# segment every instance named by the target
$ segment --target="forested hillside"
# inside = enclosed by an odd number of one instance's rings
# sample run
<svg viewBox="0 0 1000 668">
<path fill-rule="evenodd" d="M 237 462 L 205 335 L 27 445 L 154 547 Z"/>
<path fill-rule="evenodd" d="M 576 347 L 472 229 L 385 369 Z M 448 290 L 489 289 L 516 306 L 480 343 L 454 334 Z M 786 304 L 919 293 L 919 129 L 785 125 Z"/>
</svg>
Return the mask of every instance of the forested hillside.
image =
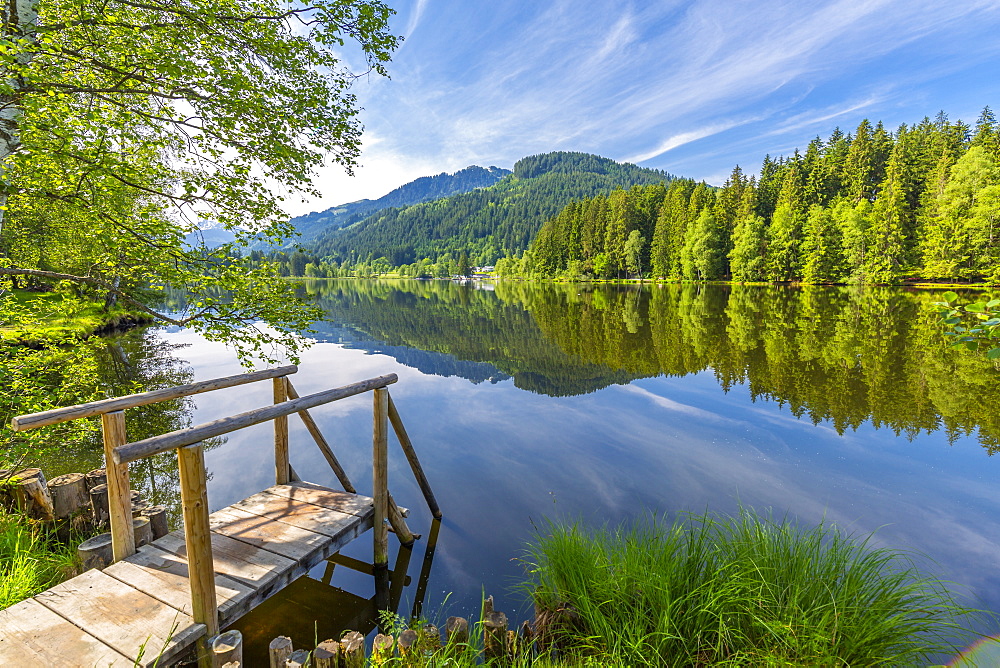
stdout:
<svg viewBox="0 0 1000 668">
<path fill-rule="evenodd" d="M 403 207 L 490 186 L 511 173 L 508 169 L 493 166 L 486 168 L 473 165 L 452 174 L 444 173 L 432 176 L 421 177 L 399 187 L 375 200 L 364 199 L 332 207 L 321 212 L 315 212 L 296 217 L 290 221 L 300 235 L 298 242 L 311 241 L 326 232 L 348 226 L 377 211 L 393 207 Z"/>
<path fill-rule="evenodd" d="M 684 178 L 660 185 L 623 189 L 570 203 L 544 224 L 526 254 L 498 262 L 497 272 L 516 275 L 621 277 L 640 275 L 684 280 L 795 281 L 810 283 L 894 283 L 907 279 L 1000 281 L 1000 130 L 992 112 L 986 107 L 974 127 L 949 120 L 945 114 L 891 131 L 865 120 L 849 135 L 836 130 L 825 140 L 815 137 L 803 152 L 776 159 L 765 156 L 760 174 L 747 177 L 737 165 L 724 185 L 717 189 Z"/>
<path fill-rule="evenodd" d="M 394 266 L 410 264 L 422 259 L 438 260 L 445 255 L 467 254 L 474 264 L 492 264 L 498 257 L 525 249 L 544 221 L 555 214 L 570 201 L 638 184 L 650 184 L 670 181 L 673 177 L 661 171 L 642 168 L 583 153 L 556 152 L 524 158 L 515 164 L 513 172 L 493 186 L 421 204 L 379 212 L 346 229 L 331 231 L 320 237 L 310 251 L 331 261 L 353 264 L 383 257 Z"/>
</svg>

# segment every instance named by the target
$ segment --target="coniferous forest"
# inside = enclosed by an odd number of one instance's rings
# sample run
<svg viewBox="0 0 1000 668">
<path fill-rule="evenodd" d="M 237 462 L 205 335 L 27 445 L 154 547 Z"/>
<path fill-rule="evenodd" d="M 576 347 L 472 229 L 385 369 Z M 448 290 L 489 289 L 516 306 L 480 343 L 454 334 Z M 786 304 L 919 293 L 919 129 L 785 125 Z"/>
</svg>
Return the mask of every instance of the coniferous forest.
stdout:
<svg viewBox="0 0 1000 668">
<path fill-rule="evenodd" d="M 817 137 L 790 157 L 764 158 L 759 175 L 746 175 L 738 165 L 720 188 L 680 178 L 665 184 L 635 187 L 573 202 L 545 223 L 524 255 L 505 258 L 496 265 L 498 275 L 579 278 L 651 277 L 678 280 L 731 280 L 741 282 L 774 282 L 891 284 L 909 280 L 1000 282 L 1000 127 L 988 106 L 974 125 L 950 121 L 945 113 L 890 131 L 865 119 L 848 135 L 837 129 L 826 140 Z"/>
</svg>

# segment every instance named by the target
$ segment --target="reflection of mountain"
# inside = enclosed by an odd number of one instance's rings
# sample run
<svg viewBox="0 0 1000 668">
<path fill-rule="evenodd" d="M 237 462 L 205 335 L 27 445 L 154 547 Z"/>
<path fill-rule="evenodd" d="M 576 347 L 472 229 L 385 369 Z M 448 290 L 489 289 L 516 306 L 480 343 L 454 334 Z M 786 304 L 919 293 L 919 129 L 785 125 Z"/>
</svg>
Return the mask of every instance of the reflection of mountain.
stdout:
<svg viewBox="0 0 1000 668">
<path fill-rule="evenodd" d="M 476 363 L 475 372 L 453 371 L 475 381 L 493 368 L 513 378 L 516 387 L 554 396 L 573 395 L 664 373 L 676 377 L 710 369 L 724 388 L 746 383 L 752 396 L 787 403 L 793 414 L 818 422 L 828 419 L 839 432 L 869 422 L 908 435 L 942 429 L 953 436 L 975 432 L 990 451 L 1000 449 L 1000 416 L 994 408 L 1000 390 L 1000 372 L 980 356 L 948 350 L 938 329 L 927 315 L 934 293 L 884 288 L 671 285 L 638 287 L 500 282 L 492 292 L 446 282 L 320 281 L 305 286 L 336 323 L 343 323 L 375 340 L 369 345 L 395 356 L 416 355 L 411 365 L 436 373 L 433 362 L 421 360 L 417 351 L 447 353 L 456 364 Z"/>
<path fill-rule="evenodd" d="M 476 384 L 486 381 L 494 383 L 511 378 L 489 363 L 460 360 L 449 354 L 427 351 L 406 346 L 390 345 L 370 337 L 363 332 L 346 324 L 335 323 L 327 321 L 316 325 L 312 337 L 318 341 L 339 343 L 348 348 L 364 350 L 371 354 L 384 354 L 392 357 L 402 364 L 416 369 L 424 373 L 446 377 L 457 376 L 465 378 Z"/>
<path fill-rule="evenodd" d="M 445 281 L 307 281 L 306 289 L 327 312 L 327 322 L 318 324 L 320 339 L 338 341 L 338 337 L 347 337 L 349 346 L 389 354 L 402 363 L 436 375 L 457 375 L 475 382 L 512 378 L 518 388 L 553 396 L 582 394 L 615 384 L 627 383 L 640 376 L 612 369 L 605 365 L 586 363 L 566 353 L 542 334 L 530 313 L 517 305 L 505 304 L 489 291 Z"/>
</svg>

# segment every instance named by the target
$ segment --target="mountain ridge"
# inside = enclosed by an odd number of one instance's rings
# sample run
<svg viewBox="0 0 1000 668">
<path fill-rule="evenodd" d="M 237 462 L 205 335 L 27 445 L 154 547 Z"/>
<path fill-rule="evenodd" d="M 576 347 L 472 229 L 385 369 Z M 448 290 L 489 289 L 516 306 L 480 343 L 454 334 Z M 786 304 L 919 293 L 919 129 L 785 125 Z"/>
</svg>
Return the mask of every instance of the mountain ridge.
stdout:
<svg viewBox="0 0 1000 668">
<path fill-rule="evenodd" d="M 491 186 L 407 206 L 380 210 L 348 226 L 324 230 L 309 247 L 311 253 L 343 263 L 385 257 L 392 265 L 399 266 L 425 258 L 436 259 L 447 254 L 454 258 L 464 252 L 478 265 L 492 264 L 499 257 L 524 250 L 545 221 L 571 201 L 630 187 L 671 181 L 676 177 L 663 171 L 645 168 L 587 153 L 558 151 L 528 156 L 518 161 L 510 173 Z"/>
</svg>

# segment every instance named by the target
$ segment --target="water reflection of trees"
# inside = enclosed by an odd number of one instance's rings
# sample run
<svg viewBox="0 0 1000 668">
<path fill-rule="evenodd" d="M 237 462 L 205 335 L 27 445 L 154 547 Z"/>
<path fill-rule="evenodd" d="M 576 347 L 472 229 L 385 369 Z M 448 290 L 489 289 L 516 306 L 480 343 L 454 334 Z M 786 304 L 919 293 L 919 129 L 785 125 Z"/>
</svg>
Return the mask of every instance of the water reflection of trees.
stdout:
<svg viewBox="0 0 1000 668">
<path fill-rule="evenodd" d="M 948 350 L 928 311 L 934 292 L 874 287 L 807 287 L 674 284 L 641 287 L 501 282 L 491 292 L 440 281 L 313 281 L 306 286 L 334 320 L 351 324 L 388 343 L 452 354 L 460 359 L 488 362 L 514 378 L 517 387 L 555 396 L 578 394 L 639 378 L 711 371 L 724 389 L 746 383 L 754 399 L 766 398 L 787 406 L 797 416 L 817 422 L 827 420 L 841 433 L 868 421 L 907 436 L 943 429 L 951 437 L 974 433 L 991 453 L 1000 448 L 1000 418 L 992 408 L 1000 377 L 994 365 L 978 356 Z"/>
</svg>

